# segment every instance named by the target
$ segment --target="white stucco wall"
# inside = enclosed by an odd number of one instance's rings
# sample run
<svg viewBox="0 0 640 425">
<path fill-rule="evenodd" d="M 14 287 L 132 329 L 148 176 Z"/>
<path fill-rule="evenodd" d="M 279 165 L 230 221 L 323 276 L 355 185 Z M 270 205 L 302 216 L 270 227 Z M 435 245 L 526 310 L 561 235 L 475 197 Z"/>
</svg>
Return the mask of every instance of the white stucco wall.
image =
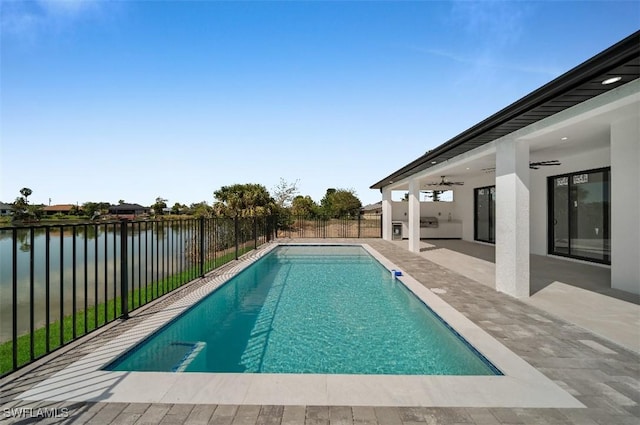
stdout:
<svg viewBox="0 0 640 425">
<path fill-rule="evenodd" d="M 551 153 L 543 156 L 532 154 L 532 161 L 558 159 L 562 164 L 558 166 L 541 167 L 537 170 L 530 170 L 530 191 L 531 195 L 530 204 L 530 243 L 531 253 L 541 255 L 547 255 L 547 177 L 567 173 L 607 167 L 611 166 L 610 153 L 610 148 L 605 148 L 569 155 L 555 154 Z M 452 212 L 455 218 L 463 221 L 463 240 L 474 241 L 473 214 L 474 203 L 473 196 L 474 189 L 477 188 L 495 185 L 495 174 L 491 172 L 464 178 L 464 186 L 456 187 Z M 406 220 L 403 214 L 407 211 L 406 206 L 402 209 L 401 201 L 394 204 L 394 220 Z M 426 210 L 421 216 L 438 214 L 427 214 Z M 444 211 L 441 217 L 446 217 Z"/>
<path fill-rule="evenodd" d="M 611 127 L 611 201 L 612 205 L 611 222 L 612 259 L 611 270 L 611 287 L 634 293 L 640 294 L 640 128 L 640 117 L 636 116 L 621 122 L 614 122 Z"/>
<path fill-rule="evenodd" d="M 543 159 L 547 160 L 558 159 L 562 164 L 558 166 L 541 167 L 539 170 L 531 170 L 530 175 L 530 192 L 531 196 L 530 203 L 530 246 L 532 254 L 543 255 L 547 255 L 548 218 L 547 177 L 567 173 L 583 171 L 600 168 L 610 167 L 610 148 L 606 147 L 601 149 L 589 151 L 585 153 L 575 153 L 569 156 L 557 155 L 551 154 L 547 159 L 546 155 Z"/>
<path fill-rule="evenodd" d="M 452 213 L 452 220 L 459 219 L 456 214 L 456 208 L 457 200 L 454 194 L 454 202 L 420 202 L 420 217 L 435 216 L 441 221 L 445 221 L 448 220 L 448 214 Z M 392 204 L 393 212 L 392 216 L 393 221 L 408 221 L 408 201 L 394 202 Z"/>
<path fill-rule="evenodd" d="M 464 186 L 460 186 L 455 189 L 456 215 L 462 222 L 462 240 L 474 241 L 474 203 L 473 196 L 475 188 L 490 186 L 495 184 L 495 174 L 491 172 L 487 173 L 483 173 L 474 177 L 464 179 Z"/>
</svg>

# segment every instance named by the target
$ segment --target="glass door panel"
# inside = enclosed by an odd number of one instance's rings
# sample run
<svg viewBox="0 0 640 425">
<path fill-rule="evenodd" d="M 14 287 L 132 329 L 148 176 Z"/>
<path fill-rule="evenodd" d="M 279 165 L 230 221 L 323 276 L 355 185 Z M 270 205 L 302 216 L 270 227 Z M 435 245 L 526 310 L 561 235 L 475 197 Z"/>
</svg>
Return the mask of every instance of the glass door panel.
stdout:
<svg viewBox="0 0 640 425">
<path fill-rule="evenodd" d="M 495 203 L 496 199 L 495 192 L 495 186 L 489 187 L 489 205 L 490 217 L 489 222 L 490 232 L 489 242 L 495 243 Z"/>
<path fill-rule="evenodd" d="M 475 207 L 475 240 L 493 243 L 495 242 L 495 219 L 494 215 L 495 205 L 495 186 L 490 187 L 478 188 L 474 189 Z"/>
<path fill-rule="evenodd" d="M 572 225 L 571 240 L 571 254 L 578 257 L 589 258 L 604 260 L 608 254 L 608 236 L 605 230 L 605 212 L 608 208 L 608 196 L 605 196 L 604 183 L 607 179 L 602 171 L 572 175 L 571 203 Z"/>
<path fill-rule="evenodd" d="M 553 193 L 553 229 L 552 252 L 560 254 L 569 254 L 569 216 L 568 212 L 569 192 L 569 178 L 565 176 L 554 178 L 552 187 Z"/>
<path fill-rule="evenodd" d="M 605 263 L 610 263 L 610 232 L 609 169 L 603 169 L 550 177 L 549 184 L 550 203 L 549 208 L 549 253 Z"/>
</svg>

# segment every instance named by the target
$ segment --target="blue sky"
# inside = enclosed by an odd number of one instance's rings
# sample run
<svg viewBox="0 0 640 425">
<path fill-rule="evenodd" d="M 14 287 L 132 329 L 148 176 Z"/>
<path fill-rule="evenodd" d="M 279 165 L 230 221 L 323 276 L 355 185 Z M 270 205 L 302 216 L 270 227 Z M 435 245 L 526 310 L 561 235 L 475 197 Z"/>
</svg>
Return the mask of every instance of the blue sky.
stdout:
<svg viewBox="0 0 640 425">
<path fill-rule="evenodd" d="M 32 202 L 75 203 L 124 200 L 149 205 L 160 195 L 172 203 L 212 202 L 215 189 L 234 183 L 261 183 L 270 190 L 281 180 L 298 181 L 300 192 L 319 201 L 327 188 L 354 188 L 364 204 L 379 201 L 380 193 L 367 187 L 405 164 L 612 45 L 640 28 L 640 3 L 617 1 L 525 2 L 362 2 L 62 1 L 1 1 L 0 90 L 0 201 L 13 201 L 23 186 L 33 189 Z"/>
</svg>

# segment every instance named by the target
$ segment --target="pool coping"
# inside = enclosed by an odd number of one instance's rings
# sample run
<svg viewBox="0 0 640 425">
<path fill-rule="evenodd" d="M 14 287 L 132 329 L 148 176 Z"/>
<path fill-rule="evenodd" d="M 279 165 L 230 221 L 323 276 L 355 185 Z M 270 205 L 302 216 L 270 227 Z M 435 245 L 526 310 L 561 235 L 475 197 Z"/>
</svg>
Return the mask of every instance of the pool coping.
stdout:
<svg viewBox="0 0 640 425">
<path fill-rule="evenodd" d="M 579 408 L 585 406 L 436 295 L 439 288 L 428 288 L 406 273 L 397 279 L 402 283 L 502 372 L 504 376 L 445 376 L 377 375 L 267 374 L 140 372 L 117 372 L 100 370 L 106 365 L 249 266 L 279 245 L 360 245 L 389 270 L 399 268 L 366 243 L 271 243 L 262 247 L 226 271 L 167 307 L 145 319 L 139 324 L 16 397 L 22 400 L 126 402 L 153 403 L 320 405 L 379 406 L 517 407 L 526 408 Z"/>
</svg>

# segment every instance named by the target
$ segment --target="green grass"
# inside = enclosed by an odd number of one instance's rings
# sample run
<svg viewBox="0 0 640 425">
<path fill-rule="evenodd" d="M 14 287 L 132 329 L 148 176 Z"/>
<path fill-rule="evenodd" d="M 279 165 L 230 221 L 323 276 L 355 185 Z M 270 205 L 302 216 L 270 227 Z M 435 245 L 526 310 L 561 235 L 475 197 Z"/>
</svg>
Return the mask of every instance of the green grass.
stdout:
<svg viewBox="0 0 640 425">
<path fill-rule="evenodd" d="M 128 307 L 131 311 L 199 277 L 199 266 L 194 266 L 161 280 L 150 283 L 147 287 L 136 288 L 128 293 Z M 74 314 L 65 316 L 63 320 L 50 323 L 49 328 L 49 350 L 47 351 L 47 341 L 46 326 L 35 330 L 33 334 L 33 358 L 35 359 L 73 340 L 73 330 Z M 117 297 L 104 303 L 88 307 L 86 311 L 86 333 L 85 329 L 85 310 L 76 312 L 75 319 L 76 339 L 121 316 L 121 297 Z M 17 337 L 17 361 L 18 367 L 25 365 L 31 361 L 31 334 L 27 334 Z M 13 371 L 13 345 L 11 340 L 0 344 L 0 376 Z M 205 273 L 215 269 L 235 259 L 235 250 L 231 251 L 219 257 L 205 261 Z M 238 252 L 239 256 L 254 249 L 252 240 L 239 247 Z M 61 339 L 61 326 L 62 328 L 62 342 Z"/>
</svg>

